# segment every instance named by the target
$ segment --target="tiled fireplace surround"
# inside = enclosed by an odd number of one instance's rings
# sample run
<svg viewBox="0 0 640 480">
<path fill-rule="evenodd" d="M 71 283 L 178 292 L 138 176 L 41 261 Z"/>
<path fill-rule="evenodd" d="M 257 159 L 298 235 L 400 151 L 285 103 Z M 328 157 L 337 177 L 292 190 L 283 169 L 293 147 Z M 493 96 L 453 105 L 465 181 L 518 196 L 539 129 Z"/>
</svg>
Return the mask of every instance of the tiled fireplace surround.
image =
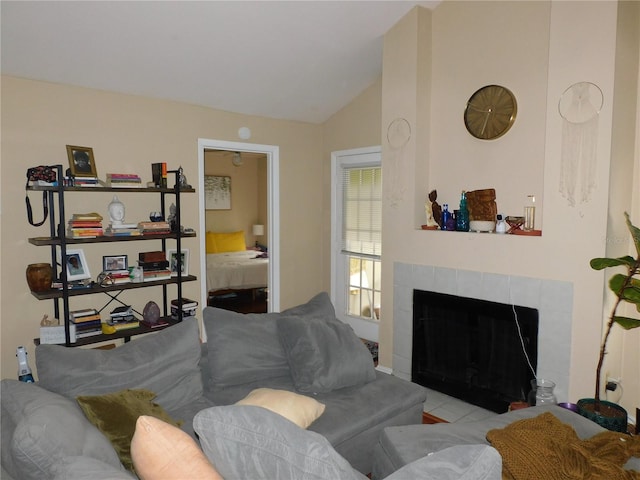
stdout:
<svg viewBox="0 0 640 480">
<path fill-rule="evenodd" d="M 412 331 L 413 315 L 413 290 L 421 290 L 454 295 L 508 304 L 512 304 L 538 309 L 539 314 L 538 353 L 537 377 L 550 379 L 556 383 L 555 392 L 559 402 L 568 401 L 573 296 L 573 285 L 567 282 L 422 265 L 417 265 L 395 262 L 394 267 L 394 337 L 393 370 L 394 374 L 407 380 L 411 379 Z"/>
</svg>

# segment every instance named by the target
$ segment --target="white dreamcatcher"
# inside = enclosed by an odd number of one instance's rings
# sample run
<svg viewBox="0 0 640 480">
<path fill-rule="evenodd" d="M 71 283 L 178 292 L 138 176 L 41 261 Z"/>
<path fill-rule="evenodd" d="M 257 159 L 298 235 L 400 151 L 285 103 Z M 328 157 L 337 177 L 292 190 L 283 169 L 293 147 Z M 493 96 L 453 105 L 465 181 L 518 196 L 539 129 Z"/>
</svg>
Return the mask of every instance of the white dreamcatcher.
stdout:
<svg viewBox="0 0 640 480">
<path fill-rule="evenodd" d="M 404 118 L 395 118 L 389 125 L 387 131 L 387 140 L 390 148 L 389 163 L 389 168 L 385 170 L 385 182 L 388 182 L 387 197 L 392 207 L 397 207 L 399 203 L 403 200 L 406 190 L 402 176 L 406 171 L 404 167 L 404 150 L 411 137 L 411 127 L 408 121 Z"/>
<path fill-rule="evenodd" d="M 579 82 L 572 85 L 563 92 L 558 105 L 560 115 L 563 119 L 562 132 L 561 166 L 559 190 L 570 206 L 576 206 L 576 201 L 581 204 L 586 203 L 590 200 L 591 194 L 596 187 L 596 171 L 598 127 L 599 115 L 603 105 L 604 99 L 602 91 L 597 85 L 589 82 Z"/>
</svg>

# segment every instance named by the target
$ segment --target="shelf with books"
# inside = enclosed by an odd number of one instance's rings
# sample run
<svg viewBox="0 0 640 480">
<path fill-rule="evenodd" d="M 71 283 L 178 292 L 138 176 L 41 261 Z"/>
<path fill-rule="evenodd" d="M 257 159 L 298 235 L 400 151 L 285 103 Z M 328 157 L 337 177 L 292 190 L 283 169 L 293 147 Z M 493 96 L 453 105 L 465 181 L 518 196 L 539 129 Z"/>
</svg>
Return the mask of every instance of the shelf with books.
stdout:
<svg viewBox="0 0 640 480">
<path fill-rule="evenodd" d="M 117 331 L 111 334 L 106 334 L 102 333 L 83 338 L 77 338 L 75 343 L 74 343 L 69 346 L 84 346 L 96 343 L 112 341 L 118 339 L 127 339 L 133 336 L 135 336 L 162 330 L 178 323 L 176 320 L 173 320 L 169 317 L 161 317 L 161 319 L 167 323 L 153 328 L 144 325 L 141 321 L 139 326 L 135 328 L 125 330 Z M 39 339 L 36 339 L 36 344 L 39 344 Z"/>
<path fill-rule="evenodd" d="M 107 242 L 140 241 L 151 240 L 174 239 L 178 236 L 176 232 L 161 234 L 146 234 L 134 236 L 103 236 L 88 238 L 73 238 L 65 237 L 65 244 L 80 244 L 103 243 Z M 58 237 L 32 237 L 28 239 L 30 244 L 37 246 L 45 246 L 60 245 L 62 240 Z M 191 238 L 196 237 L 196 233 L 190 231 L 188 232 L 182 232 L 180 236 L 182 238 Z"/>
<path fill-rule="evenodd" d="M 117 188 L 105 186 L 96 186 L 89 189 L 87 187 L 71 186 L 41 185 L 31 185 L 26 187 L 27 191 L 48 191 L 57 192 L 61 190 L 65 192 L 87 192 L 88 190 L 92 192 L 128 192 L 126 191 L 137 193 L 174 193 L 176 188 L 144 187 L 123 187 Z M 195 188 L 181 188 L 180 193 L 195 193 Z"/>
<path fill-rule="evenodd" d="M 184 316 L 180 311 L 177 319 L 171 319 L 169 312 L 168 287 L 172 285 L 176 286 L 178 298 L 182 298 L 182 283 L 198 280 L 194 275 L 185 275 L 182 271 L 178 255 L 177 275 L 164 277 L 156 274 L 156 278 L 145 278 L 143 282 L 133 282 L 103 285 L 87 280 L 87 285 L 73 285 L 66 268 L 55 268 L 52 283 L 63 287 L 42 291 L 31 291 L 32 295 L 39 300 L 53 300 L 55 317 L 64 321 L 66 346 L 81 346 L 121 338 L 127 341 L 133 336 L 159 330 L 181 321 Z M 178 183 L 179 170 L 168 172 L 176 175 L 176 183 L 173 188 L 161 187 L 105 187 L 103 182 L 91 187 L 55 185 L 47 186 L 26 186 L 27 191 L 42 191 L 46 193 L 50 211 L 48 218 L 49 236 L 40 236 L 27 239 L 29 243 L 36 246 L 49 247 L 51 252 L 51 265 L 57 266 L 64 265 L 64 259 L 69 257 L 68 245 L 136 241 L 160 241 L 162 245 L 160 253 L 167 251 L 167 240 L 174 240 L 176 248 L 180 252 L 182 239 L 196 237 L 196 233 L 190 229 L 180 229 L 144 232 L 140 235 L 124 236 L 116 235 L 112 236 L 98 235 L 87 238 L 70 238 L 62 227 L 80 227 L 79 219 L 72 215 L 69 222 L 65 221 L 65 195 L 80 192 L 86 195 L 95 192 L 116 192 L 124 194 L 153 193 L 160 196 L 161 213 L 164 217 L 167 204 L 167 195 L 175 204 L 175 222 L 167 226 L 180 225 L 180 194 L 196 192 L 194 188 L 182 188 Z M 73 343 L 70 335 L 71 325 L 76 325 L 70 306 L 70 298 L 87 295 L 106 294 L 109 298 L 99 312 L 113 301 L 120 302 L 117 298 L 121 291 L 132 289 L 154 287 L 162 288 L 164 315 L 160 326 L 149 327 L 142 324 L 114 332 L 91 332 L 90 336 L 79 338 Z M 58 176 L 62 178 L 63 165 L 56 165 Z"/>
</svg>

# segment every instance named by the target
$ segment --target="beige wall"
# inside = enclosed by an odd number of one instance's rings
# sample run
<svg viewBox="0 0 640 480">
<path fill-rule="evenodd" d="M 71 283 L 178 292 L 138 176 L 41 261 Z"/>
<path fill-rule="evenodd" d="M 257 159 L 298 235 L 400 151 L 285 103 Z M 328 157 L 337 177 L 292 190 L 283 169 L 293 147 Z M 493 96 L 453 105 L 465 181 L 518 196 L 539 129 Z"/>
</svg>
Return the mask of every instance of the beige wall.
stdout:
<svg viewBox="0 0 640 480">
<path fill-rule="evenodd" d="M 604 255 L 608 240 L 607 215 L 622 215 L 623 208 L 632 208 L 628 189 L 613 211 L 609 211 L 609 182 L 610 168 L 627 177 L 632 173 L 628 163 L 611 164 L 614 91 L 635 111 L 637 86 L 637 52 L 631 63 L 631 90 L 615 89 L 617 5 L 611 2 L 444 2 L 432 12 L 415 9 L 385 35 L 382 93 L 382 131 L 396 118 L 406 118 L 412 127 L 412 138 L 402 150 L 392 149 L 382 134 L 385 197 L 398 199 L 395 205 L 388 201 L 383 212 L 383 301 L 380 334 L 380 363 L 392 368 L 393 338 L 393 262 L 400 262 L 573 282 L 574 294 L 571 352 L 570 399 L 593 396 L 594 374 L 601 332 L 604 276 L 589 269 L 589 258 Z M 562 125 L 557 108 L 559 96 L 573 83 L 585 80 L 598 84 L 605 94 L 605 105 L 600 113 L 597 152 L 597 187 L 590 202 L 571 208 L 558 192 Z M 538 195 L 538 224 L 543 230 L 542 238 L 422 231 L 424 197 L 431 188 L 438 188 L 438 202 L 457 205 L 461 189 L 496 188 L 500 212 L 520 216 L 526 194 Z M 518 98 L 518 116 L 512 130 L 496 141 L 484 142 L 472 138 L 463 127 L 462 114 L 467 99 L 478 87 L 492 83 L 506 85 Z M 623 405 L 638 405 L 636 373 L 623 378 L 637 395 L 623 398 Z M 423 131 L 423 107 L 426 103 L 431 116 L 431 130 Z M 638 42 L 637 16 L 628 33 Z M 624 156 L 634 158 L 633 144 L 626 143 Z M 420 64 L 425 58 L 432 63 L 432 75 Z M 636 361 L 625 370 L 637 370 L 637 357 L 629 356 L 627 362 Z M 433 85 L 430 94 L 422 90 L 427 83 Z M 402 178 L 386 181 L 399 171 Z"/>
<path fill-rule="evenodd" d="M 47 248 L 30 245 L 26 238 L 47 235 L 46 226 L 35 228 L 27 223 L 23 198 L 26 168 L 43 164 L 67 164 L 65 144 L 93 147 L 99 176 L 104 179 L 107 172 L 137 172 L 146 181 L 151 180 L 150 163 L 164 161 L 173 169 L 181 165 L 190 183 L 197 182 L 197 138 L 238 141 L 237 132 L 242 125 L 252 130 L 252 143 L 280 146 L 280 151 L 281 309 L 304 302 L 323 288 L 321 257 L 312 253 L 321 250 L 321 225 L 323 192 L 321 183 L 306 180 L 322 178 L 322 127 L 317 125 L 246 116 L 185 104 L 27 80 L 2 76 L 2 97 L 1 234 L 0 250 L 2 302 L 0 318 L 2 377 L 16 377 L 15 348 L 25 344 L 35 367 L 33 339 L 39 336 L 39 322 L 44 314 L 53 317 L 53 302 L 38 301 L 29 293 L 24 272 L 28 263 L 49 262 Z M 138 242 L 83 246 L 93 276 L 99 273 L 103 254 L 126 254 L 136 260 L 138 251 L 144 251 Z M 150 195 L 121 194 L 121 198 L 126 207 L 126 221 L 147 218 L 148 212 L 159 208 L 158 196 Z M 109 194 L 95 193 L 90 195 L 70 193 L 67 213 L 96 211 L 106 216 L 106 206 L 112 198 Z M 122 298 L 141 309 L 148 300 L 159 300 L 160 288 L 126 291 Z M 183 196 L 183 225 L 198 228 L 198 195 Z M 186 239 L 183 245 L 191 250 L 189 272 L 200 277 L 198 239 Z M 80 296 L 73 303 L 73 307 L 95 306 L 99 308 L 107 296 Z M 200 282 L 190 282 L 184 286 L 184 294 L 191 298 L 200 298 Z M 31 192 L 31 197 L 37 216 L 41 215 L 40 197 Z M 154 249 L 153 242 L 145 242 L 145 248 Z"/>
</svg>

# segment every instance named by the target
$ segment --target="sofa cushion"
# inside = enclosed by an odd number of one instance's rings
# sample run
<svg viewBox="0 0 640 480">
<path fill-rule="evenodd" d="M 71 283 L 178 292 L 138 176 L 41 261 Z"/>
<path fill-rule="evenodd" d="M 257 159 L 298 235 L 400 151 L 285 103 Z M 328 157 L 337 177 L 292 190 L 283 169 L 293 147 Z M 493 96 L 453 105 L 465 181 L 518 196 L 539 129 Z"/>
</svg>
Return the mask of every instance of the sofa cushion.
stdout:
<svg viewBox="0 0 640 480">
<path fill-rule="evenodd" d="M 141 415 L 137 420 L 134 434 L 131 444 L 131 454 L 137 476 L 142 480 L 179 480 L 186 479 L 209 480 L 223 480 L 194 440 L 184 432 L 172 425 L 152 416 Z"/>
<path fill-rule="evenodd" d="M 375 380 L 375 372 L 371 354 L 362 341 L 357 337 L 352 328 L 335 317 L 335 311 L 327 292 L 322 292 L 310 300 L 307 304 L 284 311 L 278 321 L 278 334 L 286 355 L 293 379 L 297 390 L 306 393 L 320 393 L 362 384 Z"/>
<path fill-rule="evenodd" d="M 252 405 L 262 407 L 281 415 L 294 423 L 300 427 L 305 429 L 315 421 L 325 410 L 325 405 L 310 397 L 283 390 L 272 389 L 268 388 L 260 388 L 254 390 L 243 399 L 237 402 L 237 405 Z"/>
<path fill-rule="evenodd" d="M 53 467 L 54 477 L 47 477 L 56 480 L 137 480 L 133 474 L 124 470 L 120 467 L 119 469 L 93 458 L 84 456 L 70 456 L 62 459 Z"/>
<path fill-rule="evenodd" d="M 214 407 L 199 412 L 194 419 L 194 428 L 198 434 L 204 452 L 225 480 L 263 478 L 267 479 L 292 480 L 301 478 L 323 480 L 329 479 L 362 480 L 366 478 L 351 467 L 348 462 L 335 451 L 324 437 L 316 433 L 302 429 L 282 416 L 260 407 L 241 405 Z"/>
<path fill-rule="evenodd" d="M 131 388 L 146 389 L 157 393 L 156 401 L 169 411 L 180 408 L 203 395 L 203 384 L 198 364 L 200 357 L 199 327 L 196 318 L 187 318 L 180 323 L 158 332 L 142 337 L 111 350 L 69 348 L 57 345 L 39 345 L 36 349 L 36 361 L 40 386 L 73 399 L 80 395 L 99 395 Z"/>
<path fill-rule="evenodd" d="M 151 401 L 157 396 L 153 392 L 140 389 L 136 390 L 129 389 L 104 395 L 90 396 L 80 396 L 76 399 L 89 421 L 99 429 L 110 441 L 124 466 L 129 470 L 133 470 L 133 463 L 131 457 L 130 444 L 134 434 L 138 417 L 142 415 L 150 415 L 176 426 L 180 424 L 173 420 L 162 407 Z"/>
<path fill-rule="evenodd" d="M 16 380 L 6 379 L 1 382 L 0 386 L 2 393 L 2 426 L 3 430 L 10 424 L 16 425 L 10 445 L 2 443 L 2 465 L 12 477 L 26 480 L 33 479 L 52 478 L 54 474 L 53 467 L 67 456 L 84 456 L 93 458 L 118 470 L 123 470 L 117 455 L 107 439 L 86 419 L 76 402 L 58 394 L 47 391 L 35 384 L 20 382 Z"/>
<path fill-rule="evenodd" d="M 438 452 L 429 454 L 403 467 L 383 480 L 411 480 L 418 479 L 449 480 L 502 480 L 502 463 L 500 455 L 494 448 L 484 445 L 465 445 L 450 447 Z"/>
<path fill-rule="evenodd" d="M 280 314 L 275 313 L 257 314 L 243 314 L 213 307 L 206 307 L 203 311 L 204 326 L 207 334 L 207 346 L 210 383 L 214 389 L 221 388 L 290 375 L 286 357 L 278 338 L 276 321 Z"/>
</svg>

